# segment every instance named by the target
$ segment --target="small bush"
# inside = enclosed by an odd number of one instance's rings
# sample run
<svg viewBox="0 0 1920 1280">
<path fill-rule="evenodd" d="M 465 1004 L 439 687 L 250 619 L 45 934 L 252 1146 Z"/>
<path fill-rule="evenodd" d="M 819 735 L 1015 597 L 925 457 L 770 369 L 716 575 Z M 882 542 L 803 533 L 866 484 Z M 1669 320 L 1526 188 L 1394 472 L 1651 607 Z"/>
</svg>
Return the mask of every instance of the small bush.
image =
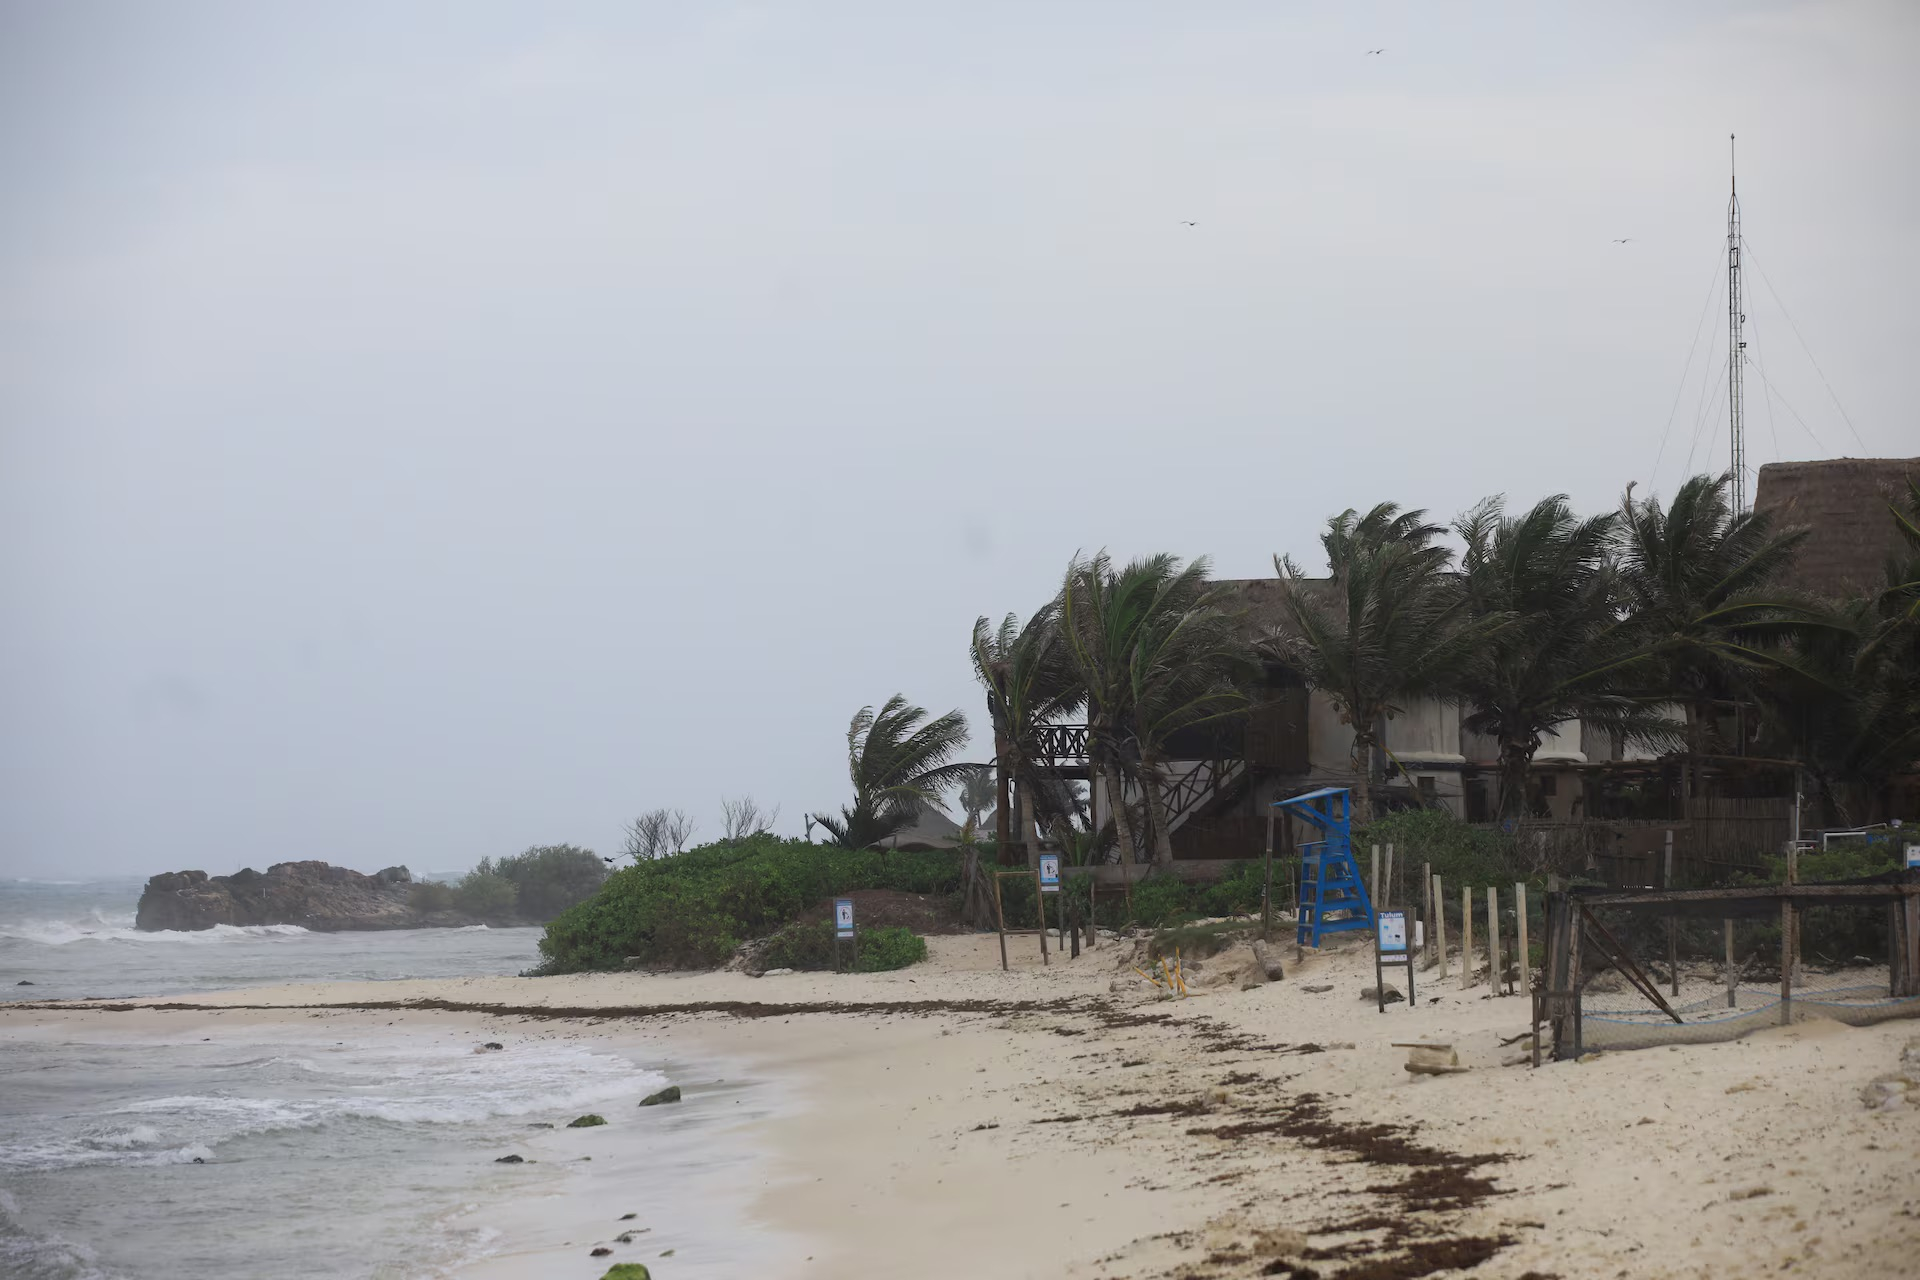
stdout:
<svg viewBox="0 0 1920 1280">
<path fill-rule="evenodd" d="M 570 845 L 534 846 L 519 854 L 483 862 L 478 870 L 485 869 L 512 882 L 517 892 L 516 908 L 521 918 L 543 923 L 596 893 L 608 875 L 608 867 L 594 851 Z"/>
<path fill-rule="evenodd" d="M 484 862 L 464 877 L 454 891 L 454 900 L 458 909 L 477 918 L 489 920 L 504 920 L 514 917 L 517 904 L 517 889 L 512 881 L 490 870 Z"/>
<path fill-rule="evenodd" d="M 826 921 L 792 924 L 773 935 L 762 955 L 762 963 L 767 968 L 790 968 L 798 970 L 829 970 L 836 966 L 834 927 Z M 899 969 L 924 960 L 927 954 L 925 939 L 902 927 L 882 926 L 856 930 L 853 969 L 859 972 L 875 972 Z"/>
<path fill-rule="evenodd" d="M 409 901 L 414 910 L 423 913 L 433 913 L 446 912 L 455 909 L 455 886 L 435 881 L 418 881 L 411 886 Z"/>
<path fill-rule="evenodd" d="M 1379 818 L 1353 833 L 1352 846 L 1365 875 L 1369 847 L 1394 843 L 1397 864 L 1417 869 L 1420 863 L 1430 864 L 1432 873 L 1442 876 L 1445 883 L 1456 885 L 1478 885 L 1507 883 L 1531 878 L 1531 872 L 1513 836 L 1468 824 L 1444 810 L 1401 810 Z M 1417 881 L 1418 875 L 1407 877 L 1408 882 Z"/>
</svg>

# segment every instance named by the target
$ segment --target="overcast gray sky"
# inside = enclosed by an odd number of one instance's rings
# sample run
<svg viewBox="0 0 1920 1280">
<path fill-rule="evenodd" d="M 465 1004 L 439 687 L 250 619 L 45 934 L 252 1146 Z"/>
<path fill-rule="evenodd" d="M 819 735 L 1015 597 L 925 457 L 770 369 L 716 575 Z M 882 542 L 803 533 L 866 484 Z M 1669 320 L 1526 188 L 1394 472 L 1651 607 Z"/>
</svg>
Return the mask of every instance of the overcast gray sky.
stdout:
<svg viewBox="0 0 1920 1280">
<path fill-rule="evenodd" d="M 845 721 L 893 693 L 981 718 L 963 647 L 974 617 L 1036 606 L 1077 548 L 1210 554 L 1223 576 L 1268 575 L 1276 550 L 1310 561 L 1327 515 L 1389 498 L 1449 516 L 1491 492 L 1609 507 L 1630 479 L 1669 492 L 1686 469 L 1724 468 L 1724 299 L 1713 295 L 1724 238 L 1728 131 L 1739 131 L 1741 189 L 1757 278 L 1750 336 L 1775 398 L 1750 383 L 1752 459 L 1920 453 L 1915 413 L 1920 7 L 1909 3 L 1379 4 L 1093 2 L 923 5 L 4 3 L 0 24 L 0 875 L 231 869 L 291 858 L 443 870 L 546 841 L 618 851 L 622 823 L 650 805 L 685 806 L 714 832 L 723 793 L 780 803 L 784 830 L 845 798 Z"/>
</svg>

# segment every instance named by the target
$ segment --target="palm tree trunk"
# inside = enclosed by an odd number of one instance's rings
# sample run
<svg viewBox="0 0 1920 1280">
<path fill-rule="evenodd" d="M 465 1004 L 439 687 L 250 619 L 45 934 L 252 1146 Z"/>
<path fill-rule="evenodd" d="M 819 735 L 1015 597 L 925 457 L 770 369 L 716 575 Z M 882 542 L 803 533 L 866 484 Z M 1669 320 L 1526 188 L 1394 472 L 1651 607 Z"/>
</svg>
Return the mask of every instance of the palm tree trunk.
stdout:
<svg viewBox="0 0 1920 1280">
<path fill-rule="evenodd" d="M 1019 809 L 1021 821 L 1021 841 L 1028 864 L 1037 866 L 1037 850 L 1035 846 L 1036 821 L 1033 800 L 1033 779 L 1030 775 L 1021 777 L 1018 783 Z"/>
<path fill-rule="evenodd" d="M 1353 737 L 1350 758 L 1350 763 L 1356 773 L 1358 782 L 1358 802 L 1354 807 L 1354 825 L 1365 825 L 1373 819 L 1375 801 L 1372 762 L 1374 739 L 1371 731 L 1356 728 Z"/>
<path fill-rule="evenodd" d="M 1532 754 L 1524 743 L 1505 739 L 1501 745 L 1501 790 L 1500 813 L 1502 818 L 1523 819 L 1528 816 L 1527 786 Z"/>
<path fill-rule="evenodd" d="M 1173 860 L 1169 819 L 1166 807 L 1161 774 L 1156 763 L 1143 758 L 1140 770 L 1154 836 L 1154 861 L 1160 866 L 1170 866 Z"/>
<path fill-rule="evenodd" d="M 1107 785 L 1108 794 L 1124 863 L 1130 866 L 1138 863 L 1138 850 L 1130 809 L 1125 799 L 1121 771 L 1118 763 L 1110 761 L 1103 766 L 1102 773 Z"/>
</svg>

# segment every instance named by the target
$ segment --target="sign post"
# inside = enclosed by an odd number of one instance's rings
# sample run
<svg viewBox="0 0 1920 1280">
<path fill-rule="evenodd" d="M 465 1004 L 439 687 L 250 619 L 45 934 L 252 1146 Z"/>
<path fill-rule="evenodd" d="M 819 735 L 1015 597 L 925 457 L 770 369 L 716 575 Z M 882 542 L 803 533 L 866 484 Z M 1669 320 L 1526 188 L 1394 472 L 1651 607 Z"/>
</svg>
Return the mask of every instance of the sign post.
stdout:
<svg viewBox="0 0 1920 1280">
<path fill-rule="evenodd" d="M 1402 910 L 1378 912 L 1376 916 L 1376 996 L 1378 1011 L 1385 1012 L 1384 985 L 1384 971 L 1387 966 L 1402 966 L 1406 970 L 1408 982 L 1408 1002 L 1411 1009 L 1415 1003 L 1415 980 L 1407 928 L 1406 913 Z"/>
<path fill-rule="evenodd" d="M 857 943 L 854 920 L 854 905 L 852 899 L 840 898 L 834 902 L 836 971 L 840 971 L 839 965 L 842 943 L 847 944 L 852 954 L 849 971 L 857 970 Z"/>
<path fill-rule="evenodd" d="M 1066 944 L 1066 933 L 1064 899 L 1060 895 L 1060 860 L 1058 854 L 1043 853 L 1039 857 L 1039 887 L 1042 895 L 1053 894 L 1056 899 L 1056 913 L 1059 924 L 1059 941 L 1064 952 Z M 1044 934 L 1044 895 L 1039 900 L 1040 927 Z"/>
</svg>

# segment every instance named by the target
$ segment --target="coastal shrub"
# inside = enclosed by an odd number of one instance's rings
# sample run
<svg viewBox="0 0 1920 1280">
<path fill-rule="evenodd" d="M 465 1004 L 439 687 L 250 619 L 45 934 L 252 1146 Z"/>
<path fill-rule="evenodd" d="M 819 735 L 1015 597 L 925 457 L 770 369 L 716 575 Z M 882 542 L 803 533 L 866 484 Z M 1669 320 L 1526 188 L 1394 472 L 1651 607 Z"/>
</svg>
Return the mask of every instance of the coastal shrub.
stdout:
<svg viewBox="0 0 1920 1280">
<path fill-rule="evenodd" d="M 1882 964 L 1889 954 L 1889 924 L 1885 910 L 1878 908 L 1840 907 L 1816 907 L 1802 910 L 1799 927 L 1802 958 L 1809 963 L 1843 966 L 1858 958 Z M 1799 882 L 1836 881 L 1878 876 L 1904 867 L 1904 852 L 1899 842 L 1851 839 L 1833 842 L 1827 850 L 1801 852 L 1796 859 Z M 1746 883 L 1785 884 L 1787 876 L 1787 858 L 1783 855 L 1763 855 L 1764 876 L 1742 876 Z M 1768 947 L 1777 948 L 1777 929 L 1770 935 L 1758 940 L 1764 955 Z"/>
<path fill-rule="evenodd" d="M 484 859 L 481 864 L 463 878 L 454 890 L 454 901 L 458 909 L 474 917 L 486 920 L 505 920 L 514 917 L 517 904 L 517 890 L 512 881 L 491 870 Z"/>
<path fill-rule="evenodd" d="M 1370 846 L 1394 843 L 1397 860 L 1412 859 L 1400 865 L 1416 868 L 1424 862 L 1448 884 L 1463 886 L 1505 883 L 1531 878 L 1531 872 L 1514 837 L 1496 830 L 1470 825 L 1442 809 L 1409 809 L 1384 815 L 1352 833 L 1353 848 L 1365 875 Z M 1409 884 L 1419 877 L 1402 877 Z"/>
<path fill-rule="evenodd" d="M 571 907 L 550 922 L 539 945 L 543 960 L 534 972 L 545 974 L 621 968 L 628 963 L 665 968 L 712 967 L 724 962 L 742 942 L 771 934 L 826 897 L 860 889 L 888 889 L 918 893 L 955 893 L 959 890 L 960 858 L 952 852 L 913 853 L 867 849 L 854 850 L 761 834 L 733 844 L 708 844 L 613 871 L 594 896 Z"/>
<path fill-rule="evenodd" d="M 513 883 L 516 890 L 518 915 L 525 920 L 543 923 L 596 893 L 608 875 L 608 866 L 591 850 L 565 844 L 531 847 L 519 854 L 481 862 L 476 870 L 489 871 Z"/>
<path fill-rule="evenodd" d="M 828 970 L 834 968 L 836 942 L 832 925 L 824 921 L 791 924 L 772 936 L 760 960 L 766 968 L 790 968 L 798 970 Z M 902 927 L 882 926 L 856 930 L 853 969 L 859 972 L 875 972 L 899 969 L 924 960 L 927 954 L 925 939 Z"/>
<path fill-rule="evenodd" d="M 409 895 L 409 902 L 414 910 L 423 913 L 447 912 L 455 909 L 455 887 L 439 881 L 419 881 L 412 884 Z"/>
</svg>

